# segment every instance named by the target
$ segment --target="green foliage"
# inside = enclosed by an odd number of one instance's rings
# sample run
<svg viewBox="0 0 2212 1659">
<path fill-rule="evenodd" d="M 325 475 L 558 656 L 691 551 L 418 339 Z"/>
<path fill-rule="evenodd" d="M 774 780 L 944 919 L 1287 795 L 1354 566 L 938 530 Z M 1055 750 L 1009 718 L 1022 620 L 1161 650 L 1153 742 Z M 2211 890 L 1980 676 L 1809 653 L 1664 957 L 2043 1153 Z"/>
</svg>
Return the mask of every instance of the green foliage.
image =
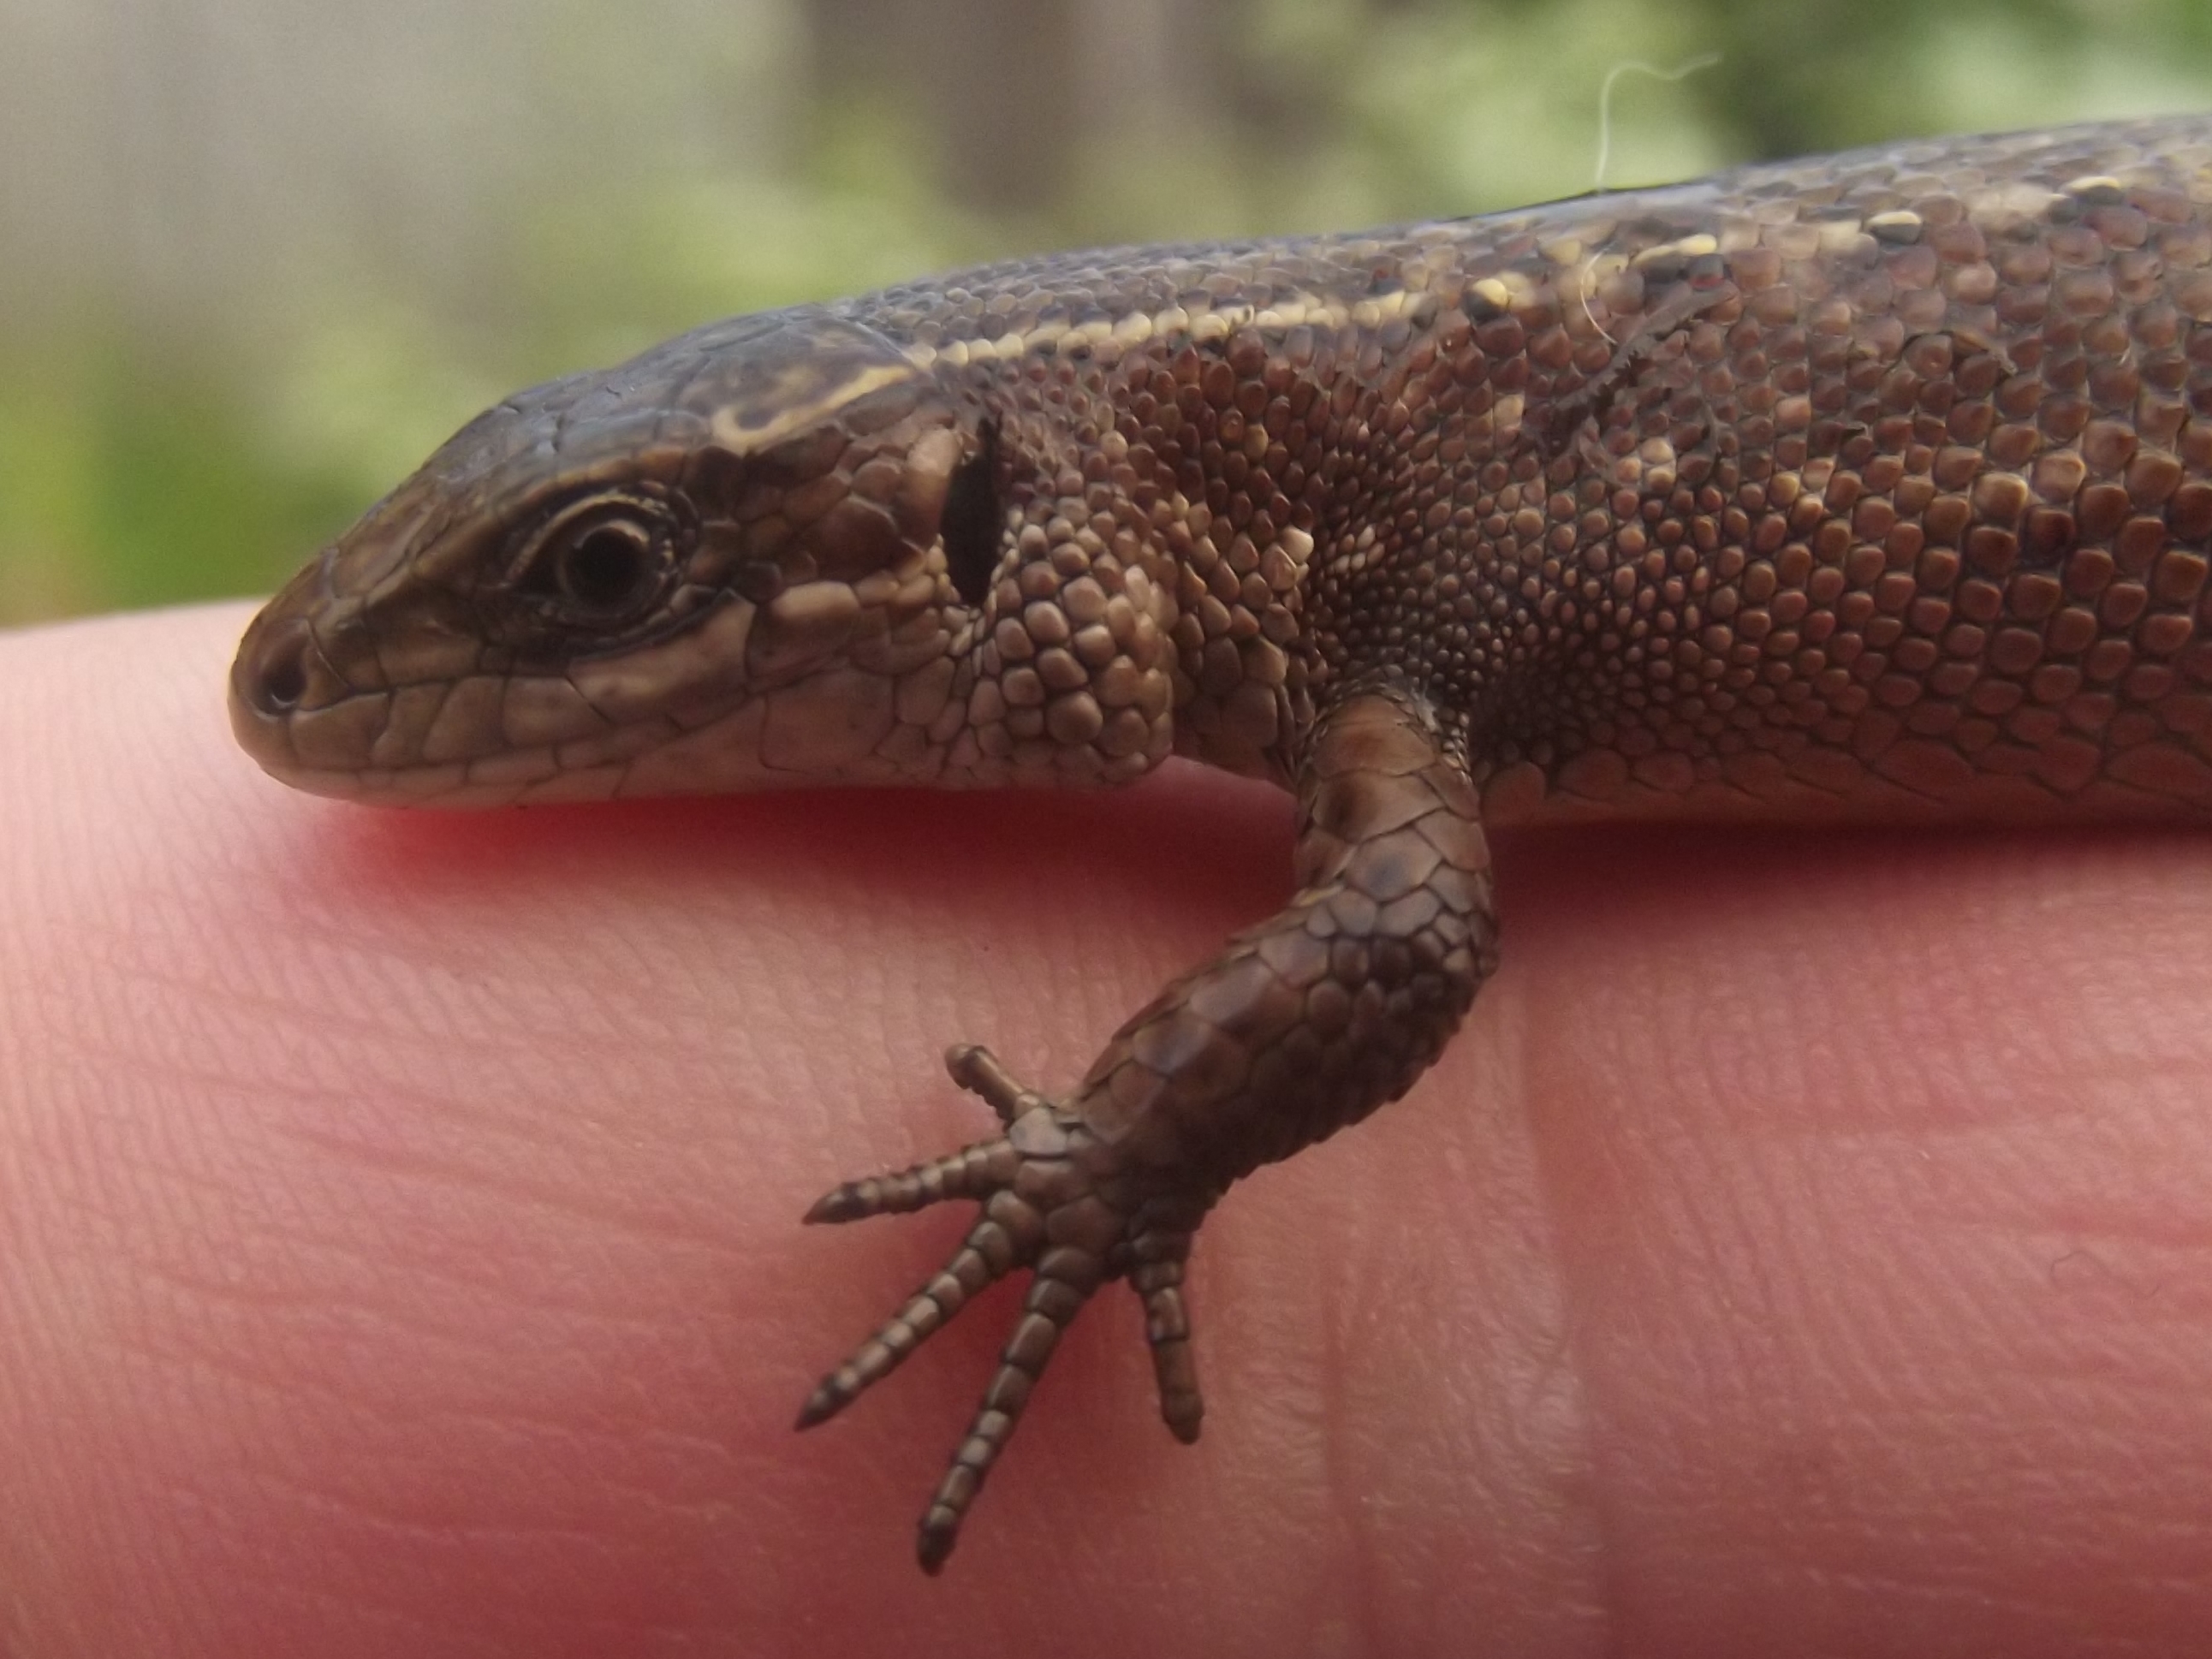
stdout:
<svg viewBox="0 0 2212 1659">
<path fill-rule="evenodd" d="M 327 252 L 301 253 L 281 286 L 147 297 L 99 283 L 0 319 L 0 622 L 266 588 L 390 485 L 453 428 L 513 386 L 625 355 L 706 318 L 847 292 L 982 258 L 1087 241 L 1234 234 L 1467 212 L 1577 192 L 1595 185 L 1599 85 L 1629 59 L 1665 67 L 1717 51 L 1722 62 L 1676 82 L 1628 75 L 1613 93 L 1610 187 L 1689 176 L 1733 160 L 1927 133 L 2197 106 L 2212 102 L 2212 9 L 2190 0 L 1249 0 L 1190 12 L 1222 20 L 1175 127 L 1108 130 L 1079 146 L 1063 193 L 1015 220 L 961 210 L 930 172 L 908 87 L 837 88 L 805 102 L 804 7 L 796 0 L 755 0 L 688 50 L 710 84 L 731 87 L 718 129 L 626 149 L 643 103 L 674 94 L 666 45 L 625 25 L 626 9 L 567 0 L 544 12 L 519 116 L 532 122 L 519 173 L 451 257 L 444 284 Z M 400 197 L 422 183 L 396 165 L 384 186 Z M 686 13 L 710 33 L 716 7 Z"/>
<path fill-rule="evenodd" d="M 217 365 L 161 360 L 157 349 L 114 332 L 77 342 L 58 342 L 0 386 L 0 615 L 28 617 L 249 591 L 269 584 L 275 550 L 311 548 L 357 507 L 357 483 L 325 455 L 286 455 Z"/>
</svg>

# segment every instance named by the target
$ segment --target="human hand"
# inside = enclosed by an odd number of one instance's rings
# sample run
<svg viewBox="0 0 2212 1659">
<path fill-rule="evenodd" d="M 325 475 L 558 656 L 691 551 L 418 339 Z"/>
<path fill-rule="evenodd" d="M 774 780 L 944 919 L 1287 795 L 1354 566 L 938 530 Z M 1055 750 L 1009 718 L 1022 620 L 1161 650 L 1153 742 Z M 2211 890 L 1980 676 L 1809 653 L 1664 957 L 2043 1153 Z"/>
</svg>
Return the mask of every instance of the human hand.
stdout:
<svg viewBox="0 0 2212 1659">
<path fill-rule="evenodd" d="M 1912 1655 L 2202 1652 L 2212 1594 L 2212 835 L 1669 831 L 1522 836 L 1500 847 L 1505 965 L 1443 1060 L 1404 1103 L 1231 1193 L 1200 1234 L 1190 1292 L 1210 1417 L 1195 1451 L 1158 1426 L 1134 1297 L 1109 1288 L 1079 1321 L 941 1582 L 914 1571 L 910 1528 L 1001 1342 L 1016 1291 L 988 1297 L 833 1427 L 793 1434 L 799 1401 L 963 1228 L 954 1212 L 830 1231 L 795 1224 L 821 1190 L 989 1132 L 989 1115 L 936 1069 L 946 1042 L 983 1041 L 1041 1085 L 1072 1080 L 1123 1014 L 1287 890 L 1288 807 L 1269 793 L 1181 768 L 1122 797 L 817 795 L 464 816 L 390 814 L 299 797 L 260 777 L 222 730 L 222 674 L 245 612 L 223 607 L 0 636 L 0 1650 L 12 1656 L 775 1653 Z"/>
</svg>

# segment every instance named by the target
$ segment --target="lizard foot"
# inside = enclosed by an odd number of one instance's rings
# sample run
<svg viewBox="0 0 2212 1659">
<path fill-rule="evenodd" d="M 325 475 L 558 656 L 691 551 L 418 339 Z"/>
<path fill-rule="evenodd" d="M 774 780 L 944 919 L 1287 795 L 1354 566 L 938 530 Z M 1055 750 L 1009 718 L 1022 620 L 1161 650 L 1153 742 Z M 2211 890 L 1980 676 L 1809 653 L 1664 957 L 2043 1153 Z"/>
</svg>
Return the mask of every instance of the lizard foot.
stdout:
<svg viewBox="0 0 2212 1659">
<path fill-rule="evenodd" d="M 987 1048 L 963 1045 L 947 1051 L 946 1065 L 954 1080 L 990 1103 L 1006 1129 L 1001 1135 L 906 1170 L 845 1183 L 823 1197 L 805 1214 L 807 1223 L 842 1223 L 963 1198 L 980 1201 L 982 1213 L 944 1267 L 814 1389 L 797 1419 L 801 1430 L 826 1421 L 895 1369 L 984 1288 L 1020 1267 L 1033 1274 L 1024 1304 L 969 1429 L 920 1524 L 917 1558 L 933 1574 L 953 1550 L 961 1521 L 1012 1431 L 1061 1334 L 1101 1283 L 1125 1276 L 1144 1302 L 1163 1419 L 1181 1442 L 1196 1440 L 1203 1412 L 1181 1286 L 1193 1233 L 1216 1197 L 1148 1182 L 1072 1109 L 1017 1083 Z"/>
</svg>

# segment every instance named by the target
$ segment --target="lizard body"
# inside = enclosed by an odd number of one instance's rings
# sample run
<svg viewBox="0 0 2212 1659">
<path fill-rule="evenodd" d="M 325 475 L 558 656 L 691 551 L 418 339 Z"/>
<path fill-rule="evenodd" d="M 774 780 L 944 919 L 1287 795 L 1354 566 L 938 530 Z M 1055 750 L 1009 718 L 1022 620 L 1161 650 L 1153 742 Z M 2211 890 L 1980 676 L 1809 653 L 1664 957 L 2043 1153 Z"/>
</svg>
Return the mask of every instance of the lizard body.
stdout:
<svg viewBox="0 0 2212 1659">
<path fill-rule="evenodd" d="M 2205 817 L 2212 799 L 2212 117 L 1919 143 L 1737 170 L 1704 182 L 1360 234 L 1053 256 L 703 327 L 620 367 L 529 390 L 474 421 L 272 601 L 242 642 L 231 684 L 234 727 L 264 767 L 301 787 L 373 800 L 464 806 L 817 783 L 1115 784 L 1177 752 L 1281 782 L 1300 799 L 1296 896 L 1133 1016 L 1072 1091 L 1036 1093 L 978 1048 L 951 1052 L 952 1074 L 997 1109 L 1004 1133 L 941 1160 L 838 1188 L 809 1217 L 837 1221 L 966 1197 L 981 1212 L 954 1258 L 813 1395 L 801 1423 L 834 1415 L 994 1279 L 1027 1268 L 1031 1285 L 996 1376 L 921 1525 L 921 1559 L 934 1570 L 1066 1324 L 1102 1282 L 1126 1277 L 1145 1301 L 1165 1420 L 1188 1440 L 1201 1416 L 1181 1282 L 1192 1235 L 1227 1186 L 1401 1095 L 1442 1048 L 1497 959 L 1486 825 L 1625 817 L 2024 820 Z"/>
</svg>

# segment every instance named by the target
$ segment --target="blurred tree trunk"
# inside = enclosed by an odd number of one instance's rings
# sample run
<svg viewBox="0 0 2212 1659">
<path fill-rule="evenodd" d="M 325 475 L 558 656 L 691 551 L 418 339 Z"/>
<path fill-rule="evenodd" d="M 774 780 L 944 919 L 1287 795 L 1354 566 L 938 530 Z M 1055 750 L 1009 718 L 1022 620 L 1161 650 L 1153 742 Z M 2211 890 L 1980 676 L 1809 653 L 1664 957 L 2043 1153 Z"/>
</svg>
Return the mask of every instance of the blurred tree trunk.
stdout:
<svg viewBox="0 0 2212 1659">
<path fill-rule="evenodd" d="M 965 204 L 991 211 L 1034 210 L 1053 200 L 1064 182 L 1077 137 L 1070 115 L 1076 88 L 1074 0 L 943 0 L 923 8 L 902 0 L 809 0 L 815 70 L 822 88 L 839 101 L 886 96 L 899 113 L 935 138 L 934 169 L 949 193 Z"/>
<path fill-rule="evenodd" d="M 940 0 L 923 9 L 907 0 L 806 0 L 818 89 L 839 98 L 886 96 L 917 131 L 933 136 L 935 171 L 947 194 L 965 205 L 994 213 L 1042 211 L 1062 199 L 1079 158 L 1118 143 L 1140 139 L 1151 147 L 1204 125 L 1219 8 L 1201 0 Z"/>
</svg>

